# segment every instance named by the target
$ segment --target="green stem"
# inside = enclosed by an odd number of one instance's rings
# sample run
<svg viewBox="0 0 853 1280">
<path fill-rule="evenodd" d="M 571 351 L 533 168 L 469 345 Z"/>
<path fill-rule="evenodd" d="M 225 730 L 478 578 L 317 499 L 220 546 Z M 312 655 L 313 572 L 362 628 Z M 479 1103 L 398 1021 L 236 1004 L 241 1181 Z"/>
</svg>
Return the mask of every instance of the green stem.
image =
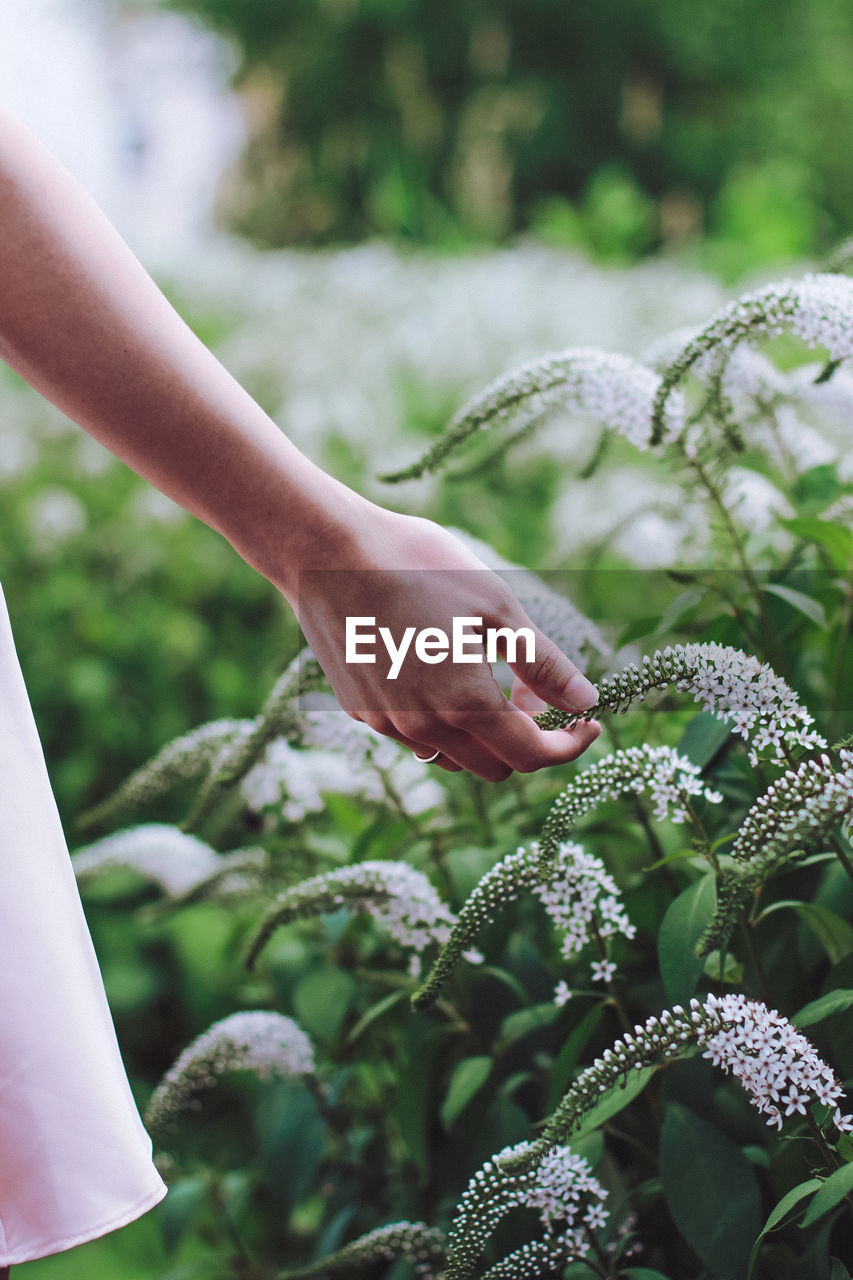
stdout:
<svg viewBox="0 0 853 1280">
<path fill-rule="evenodd" d="M 853 585 L 848 580 L 845 591 L 845 601 L 839 625 L 839 634 L 833 657 L 830 685 L 830 699 L 828 711 L 829 721 L 828 737 L 831 742 L 838 736 L 840 715 L 839 700 L 839 693 L 848 640 L 853 620 Z"/>
<path fill-rule="evenodd" d="M 772 655 L 772 664 L 777 673 L 783 674 L 786 666 L 784 658 L 775 643 L 773 630 L 768 617 L 763 593 L 747 558 L 742 539 L 717 485 L 699 458 L 688 458 L 686 452 L 684 454 L 718 511 L 757 609 L 762 626 L 762 637 L 767 652 Z"/>
<path fill-rule="evenodd" d="M 766 1005 L 771 1006 L 772 1002 L 770 995 L 767 977 L 759 954 L 754 945 L 751 929 L 741 915 L 739 923 L 741 933 L 750 962 L 755 971 L 762 999 Z"/>
<path fill-rule="evenodd" d="M 826 1141 L 811 1112 L 807 1112 L 806 1119 L 810 1132 L 828 1167 L 833 1171 L 841 1167 L 843 1163 Z M 848 1198 L 853 1194 L 849 1193 Z"/>
<path fill-rule="evenodd" d="M 716 873 L 720 871 L 719 862 L 712 848 L 712 843 L 705 827 L 687 795 L 682 796 L 686 811 L 696 834 L 699 843 L 702 856 L 710 863 Z"/>
<path fill-rule="evenodd" d="M 849 878 L 853 881 L 853 863 L 844 848 L 837 834 L 833 833 L 830 837 L 830 842 L 841 864 Z"/>
<path fill-rule="evenodd" d="M 603 1280 L 613 1280 L 612 1259 L 608 1258 L 594 1232 L 584 1223 L 582 1226 L 584 1234 L 592 1249 L 598 1264 L 596 1269 Z M 589 1265 L 589 1259 L 586 1260 Z"/>
</svg>

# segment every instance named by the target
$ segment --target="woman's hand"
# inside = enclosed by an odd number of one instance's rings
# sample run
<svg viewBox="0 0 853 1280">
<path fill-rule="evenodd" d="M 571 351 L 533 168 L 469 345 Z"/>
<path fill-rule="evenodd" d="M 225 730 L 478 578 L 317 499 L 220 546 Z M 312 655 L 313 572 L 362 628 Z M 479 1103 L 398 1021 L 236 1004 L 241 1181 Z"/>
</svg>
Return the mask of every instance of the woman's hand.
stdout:
<svg viewBox="0 0 853 1280">
<path fill-rule="evenodd" d="M 20 124 L 0 111 L 0 276 L 4 286 L 0 313 L 0 356 L 57 406 L 169 496 L 223 534 L 243 558 L 276 585 L 297 609 L 306 635 L 346 710 L 426 757 L 439 750 L 443 768 L 467 768 L 489 780 L 573 759 L 598 735 L 598 726 L 585 723 L 570 731 L 541 732 L 531 719 L 533 695 L 564 709 L 583 710 L 595 704 L 594 690 L 547 638 L 537 632 L 534 659 L 511 663 L 527 690 L 507 703 L 485 663 L 446 662 L 433 666 L 410 654 L 392 682 L 380 650 L 375 665 L 346 663 L 346 616 L 370 616 L 395 635 L 432 626 L 451 632 L 453 617 L 482 617 L 483 628 L 532 626 L 507 587 L 448 534 L 426 521 L 382 511 L 324 473 L 299 452 L 181 320 L 88 196 Z"/>
<path fill-rule="evenodd" d="M 541 731 L 531 719 L 546 703 L 578 712 L 595 705 L 596 690 L 567 657 L 530 621 L 505 583 L 446 531 L 427 520 L 396 514 L 361 501 L 355 526 L 349 525 L 344 547 L 339 540 L 313 562 L 331 564 L 335 568 L 303 569 L 289 594 L 309 644 L 329 679 L 337 699 L 351 716 L 394 738 L 425 758 L 440 751 L 436 764 L 448 770 L 465 768 L 487 780 L 502 781 L 514 770 L 528 772 L 574 759 L 596 739 L 601 727 L 595 722 L 581 723 L 571 730 Z M 507 701 L 473 637 L 489 628 L 531 629 L 536 655 L 528 662 L 523 640 L 515 656 L 507 655 L 516 678 L 511 701 Z M 467 626 L 466 661 L 453 661 L 450 653 L 440 664 L 421 660 L 415 651 L 416 634 L 428 628 L 452 636 L 454 618 L 480 618 L 483 627 Z M 364 639 L 356 652 L 375 661 L 346 661 L 346 618 L 358 618 Z M 407 651 L 392 664 L 392 652 L 400 654 L 408 632 Z M 379 629 L 387 627 L 387 643 Z"/>
</svg>

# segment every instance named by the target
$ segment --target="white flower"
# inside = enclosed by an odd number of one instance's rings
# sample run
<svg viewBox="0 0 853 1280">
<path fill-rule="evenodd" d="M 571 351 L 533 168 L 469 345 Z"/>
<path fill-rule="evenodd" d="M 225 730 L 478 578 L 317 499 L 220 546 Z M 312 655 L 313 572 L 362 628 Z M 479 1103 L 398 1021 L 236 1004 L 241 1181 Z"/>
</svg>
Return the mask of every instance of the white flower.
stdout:
<svg viewBox="0 0 853 1280">
<path fill-rule="evenodd" d="M 571 999 L 573 994 L 572 990 L 564 980 L 560 980 L 557 984 L 554 990 L 553 997 L 554 1003 L 559 1006 L 563 1006 Z"/>
<path fill-rule="evenodd" d="M 848 1133 L 853 1132 L 853 1115 L 843 1115 L 840 1107 L 835 1109 L 833 1116 L 833 1123 L 840 1132 Z"/>
<path fill-rule="evenodd" d="M 806 1115 L 813 1102 L 836 1110 L 843 1126 L 853 1128 L 853 1120 L 841 1114 L 842 1087 L 831 1068 L 822 1060 L 806 1037 L 777 1011 L 737 993 L 718 997 L 712 994 L 703 1003 L 693 997 L 687 1010 L 678 1005 L 637 1025 L 632 1033 L 626 1033 L 576 1078 L 548 1123 L 535 1149 L 546 1151 L 552 1143 L 565 1142 L 575 1126 L 604 1093 L 626 1078 L 629 1071 L 678 1055 L 691 1044 L 697 1044 L 713 1065 L 732 1075 L 746 1091 L 754 1108 L 774 1127 L 781 1128 L 783 1120 L 793 1115 Z"/>
<path fill-rule="evenodd" d="M 246 1011 L 233 1014 L 213 1024 L 184 1050 L 155 1090 L 146 1113 L 146 1124 L 151 1129 L 157 1129 L 187 1107 L 193 1105 L 196 1091 L 213 1085 L 221 1075 L 233 1070 L 248 1070 L 263 1078 L 274 1072 L 284 1077 L 313 1075 L 315 1069 L 313 1049 L 306 1035 L 291 1018 L 269 1011 Z"/>
<path fill-rule="evenodd" d="M 709 996 L 703 1008 L 710 1021 L 699 1030 L 698 1040 L 705 1050 L 703 1055 L 735 1076 L 748 1093 L 755 1108 L 768 1117 L 768 1123 L 779 1126 L 779 1113 L 783 1107 L 785 1118 L 795 1114 L 805 1115 L 812 1100 L 834 1107 L 842 1096 L 841 1086 L 831 1068 L 820 1059 L 810 1042 L 780 1014 L 739 994 L 730 994 L 722 997 Z"/>
<path fill-rule="evenodd" d="M 404 862 L 369 860 L 364 862 L 319 874 L 295 885 L 279 894 L 258 927 L 248 950 L 248 962 L 250 966 L 276 928 L 295 919 L 333 912 L 343 907 L 371 915 L 379 928 L 384 929 L 402 946 L 420 952 L 430 945 L 446 942 L 455 919 L 424 874 Z"/>
<path fill-rule="evenodd" d="M 298 747 L 281 737 L 271 741 L 261 759 L 242 780 L 241 789 L 248 804 L 255 810 L 279 808 L 287 821 L 298 822 L 310 813 L 321 812 L 325 805 L 324 796 L 330 792 L 359 797 L 379 803 L 388 803 L 389 788 L 406 813 L 414 816 L 440 806 L 445 795 L 436 775 L 426 773 L 406 748 L 347 715 L 332 695 L 314 694 L 302 714 L 302 745 Z"/>
<path fill-rule="evenodd" d="M 562 1144 L 539 1153 L 533 1143 L 523 1142 L 500 1151 L 477 1171 L 460 1199 L 448 1242 L 447 1276 L 471 1276 L 487 1241 L 502 1218 L 514 1208 L 536 1209 L 546 1233 L 547 1260 L 537 1241 L 500 1262 L 486 1274 L 506 1280 L 513 1276 L 534 1277 L 542 1273 L 529 1267 L 537 1260 L 542 1265 L 561 1263 L 586 1256 L 591 1246 L 586 1230 L 596 1230 L 606 1225 L 610 1214 L 602 1206 L 608 1194 L 594 1176 L 587 1160 Z"/>
<path fill-rule="evenodd" d="M 569 833 L 582 816 L 599 803 L 625 795 L 649 794 L 655 819 L 682 823 L 688 818 L 687 805 L 691 796 L 703 797 L 711 803 L 719 802 L 719 795 L 703 785 L 700 768 L 672 747 L 645 745 L 622 749 L 600 760 L 577 775 L 551 806 L 540 840 L 540 849 L 545 858 L 551 857 L 559 840 Z"/>
<path fill-rule="evenodd" d="M 570 960 L 597 937 L 603 939 L 619 933 L 630 939 L 636 932 L 623 909 L 619 889 L 599 858 L 587 852 L 579 844 L 565 841 L 560 843 L 546 877 L 533 886 L 548 915 L 563 935 L 562 955 Z M 534 843 L 528 856 L 534 864 L 538 862 L 538 848 Z"/>
<path fill-rule="evenodd" d="M 612 979 L 617 969 L 616 963 L 605 960 L 591 963 L 591 972 L 592 980 L 607 983 Z"/>
<path fill-rule="evenodd" d="M 115 833 L 76 851 L 71 861 L 78 880 L 114 867 L 127 867 L 156 882 L 169 896 L 180 896 L 221 869 L 224 865 L 223 857 L 199 839 L 167 824 L 144 824 Z"/>
<path fill-rule="evenodd" d="M 708 353 L 734 351 L 739 344 L 763 335 L 777 336 L 787 328 L 812 348 L 825 349 L 831 360 L 843 360 L 853 355 L 853 280 L 836 274 L 811 274 L 798 281 L 785 280 L 746 294 L 719 311 L 698 335 L 690 340 L 665 372 L 653 412 L 655 423 L 652 444 L 663 438 L 670 427 L 665 416 L 669 395 L 689 370 L 707 358 Z"/>
<path fill-rule="evenodd" d="M 653 371 L 632 358 L 588 347 L 576 347 L 544 355 L 504 374 L 467 403 L 453 418 L 440 438 L 417 464 L 384 477 L 393 482 L 417 477 L 434 470 L 470 436 L 497 421 L 502 421 L 523 411 L 527 414 L 521 425 L 533 422 L 544 409 L 556 407 L 579 411 L 627 438 L 634 446 L 645 450 L 652 436 L 652 413 L 661 382 Z M 684 405 L 678 393 L 671 395 L 661 411 L 665 438 L 676 437 L 684 428 Z"/>
</svg>

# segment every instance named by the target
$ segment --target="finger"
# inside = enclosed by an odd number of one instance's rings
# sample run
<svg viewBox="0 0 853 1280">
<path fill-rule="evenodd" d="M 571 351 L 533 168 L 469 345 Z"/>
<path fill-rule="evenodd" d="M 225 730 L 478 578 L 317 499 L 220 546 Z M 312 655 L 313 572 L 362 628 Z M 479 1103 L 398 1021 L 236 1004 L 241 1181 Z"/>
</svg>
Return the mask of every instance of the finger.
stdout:
<svg viewBox="0 0 853 1280">
<path fill-rule="evenodd" d="M 425 766 L 428 765 L 443 769 L 448 772 L 457 772 L 462 771 L 462 767 L 441 753 L 434 759 L 429 759 L 434 755 L 437 748 L 424 747 L 413 748 L 413 753 Z"/>
<path fill-rule="evenodd" d="M 512 705 L 516 706 L 532 718 L 547 708 L 547 703 L 532 691 L 517 675 L 513 681 L 509 699 Z"/>
<path fill-rule="evenodd" d="M 462 766 L 446 756 L 443 752 L 434 760 L 429 760 L 440 748 L 436 745 L 431 745 L 411 739 L 399 733 L 392 728 L 382 730 L 384 736 L 390 737 L 411 751 L 425 766 L 436 767 L 448 772 L 458 772 L 462 770 Z"/>
<path fill-rule="evenodd" d="M 522 772 L 532 772 L 541 768 L 566 763 L 577 758 L 594 742 L 602 730 L 597 721 L 582 721 L 572 728 L 544 731 L 537 726 L 528 713 L 512 703 L 503 700 L 500 706 L 478 716 L 476 732 L 480 745 L 513 769 Z"/>
<path fill-rule="evenodd" d="M 407 721 L 420 719 L 421 715 L 411 717 L 406 713 L 401 713 L 394 734 L 401 740 L 426 740 L 434 744 L 429 751 L 440 750 L 442 759 L 489 781 L 504 781 L 513 770 L 490 749 L 462 727 L 463 723 L 475 723 L 479 715 L 479 711 L 468 716 L 462 713 L 430 715 L 430 723 L 423 726 L 423 731 L 416 734 L 413 728 L 407 725 Z M 505 703 L 503 696 L 499 695 L 501 702 Z"/>
<path fill-rule="evenodd" d="M 550 705 L 571 712 L 583 712 L 595 706 L 598 700 L 598 694 L 595 686 L 563 652 L 542 632 L 527 619 L 524 624 L 533 630 L 535 639 L 533 661 L 526 661 L 526 647 L 523 643 L 517 645 L 515 655 L 508 653 L 507 659 L 512 670 L 531 691 Z"/>
<path fill-rule="evenodd" d="M 456 768 L 465 770 L 487 781 L 498 782 L 506 780 L 512 772 L 512 767 L 496 755 L 477 739 L 460 731 L 446 729 L 435 734 L 437 745 L 441 751 L 441 759 L 452 762 Z"/>
</svg>

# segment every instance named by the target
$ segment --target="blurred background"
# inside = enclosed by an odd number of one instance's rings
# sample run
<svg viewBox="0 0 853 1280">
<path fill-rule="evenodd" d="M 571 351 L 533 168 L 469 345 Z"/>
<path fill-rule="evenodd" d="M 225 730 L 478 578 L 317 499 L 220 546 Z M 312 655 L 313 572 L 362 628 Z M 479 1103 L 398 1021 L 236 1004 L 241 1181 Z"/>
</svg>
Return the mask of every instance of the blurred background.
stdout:
<svg viewBox="0 0 853 1280">
<path fill-rule="evenodd" d="M 463 485 L 426 480 L 389 492 L 375 474 L 413 459 L 467 397 L 520 361 L 569 345 L 594 345 L 641 356 L 667 332 L 696 324 L 747 283 L 813 267 L 853 226 L 853 10 L 845 0 L 231 0 L 1 0 L 0 100 L 25 120 L 94 194 L 182 314 L 298 445 L 344 480 L 381 501 L 469 529 L 513 561 L 542 569 L 591 564 L 642 570 L 677 563 L 694 536 L 678 482 L 618 444 L 585 483 L 566 480 L 566 450 L 581 469 L 598 447 L 586 423 L 563 424 Z M 252 715 L 299 643 L 294 621 L 280 600 L 218 537 L 163 499 L 0 366 L 0 574 L 70 845 L 78 844 L 77 817 L 171 738 L 208 719 Z M 231 988 L 203 994 L 216 920 L 166 942 L 129 927 L 127 900 L 88 901 L 110 1000 L 135 1083 L 144 1095 L 188 1035 L 231 1007 Z M 149 1219 L 111 1242 L 21 1269 L 22 1278 L 159 1275 L 160 1231 Z M 792 508 L 756 471 L 730 471 L 756 537 Z M 630 601 L 622 597 L 601 621 L 623 630 Z M 822 463 L 819 442 L 802 466 Z"/>
<path fill-rule="evenodd" d="M 523 232 L 622 262 L 662 248 L 692 247 L 703 263 L 731 277 L 764 262 L 819 252 L 848 229 L 853 187 L 849 153 L 853 16 L 844 0 L 696 0 L 615 0 L 567 5 L 560 0 L 58 0 L 6 0 L 0 20 L 3 99 L 35 126 L 147 249 L 215 222 L 265 247 L 351 243 L 378 236 L 445 247 L 505 242 Z"/>
</svg>

